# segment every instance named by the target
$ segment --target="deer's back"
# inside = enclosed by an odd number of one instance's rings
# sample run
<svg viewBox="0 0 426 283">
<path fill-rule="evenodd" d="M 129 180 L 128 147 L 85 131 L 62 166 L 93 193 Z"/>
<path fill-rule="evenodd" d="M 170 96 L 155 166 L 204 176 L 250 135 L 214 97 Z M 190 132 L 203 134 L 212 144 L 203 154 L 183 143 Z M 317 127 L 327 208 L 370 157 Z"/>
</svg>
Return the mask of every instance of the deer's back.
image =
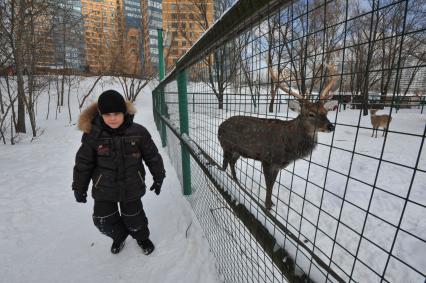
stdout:
<svg viewBox="0 0 426 283">
<path fill-rule="evenodd" d="M 388 115 L 375 115 L 371 116 L 371 122 L 373 126 L 378 126 L 385 127 L 388 123 L 388 121 L 391 122 L 392 119 L 393 118 Z"/>
<path fill-rule="evenodd" d="M 285 164 L 307 154 L 314 146 L 314 140 L 300 134 L 294 121 L 284 121 L 276 119 L 270 119 L 242 116 L 235 116 L 226 120 L 219 126 L 218 133 L 219 141 L 223 149 L 229 152 L 235 152 L 244 157 L 264 161 L 268 161 L 277 164 Z"/>
</svg>

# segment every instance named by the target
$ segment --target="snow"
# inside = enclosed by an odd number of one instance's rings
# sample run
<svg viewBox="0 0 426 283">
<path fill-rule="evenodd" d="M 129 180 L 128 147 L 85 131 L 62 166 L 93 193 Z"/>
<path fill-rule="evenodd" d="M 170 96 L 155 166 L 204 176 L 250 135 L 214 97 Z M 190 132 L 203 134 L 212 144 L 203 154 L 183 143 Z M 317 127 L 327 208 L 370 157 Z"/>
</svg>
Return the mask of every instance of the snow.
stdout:
<svg viewBox="0 0 426 283">
<path fill-rule="evenodd" d="M 408 264 L 421 273 L 426 274 L 426 227 L 424 219 L 426 200 L 426 162 L 425 147 L 421 148 L 426 122 L 426 116 L 420 113 L 420 109 L 412 108 L 392 112 L 392 119 L 386 139 L 378 132 L 378 138 L 371 138 L 370 116 L 361 116 L 360 110 L 350 109 L 339 112 L 329 112 L 328 118 L 337 125 L 335 132 L 330 134 L 322 133 L 318 135 L 318 146 L 309 157 L 296 161 L 280 172 L 273 190 L 273 201 L 276 205 L 271 213 L 311 249 L 328 264 L 332 258 L 331 267 L 346 281 L 354 264 L 353 279 L 359 282 L 380 282 L 380 278 L 365 266 L 367 265 L 379 274 L 383 272 L 395 237 L 395 242 L 386 272 L 385 278 L 391 282 L 421 282 L 425 279 L 414 270 L 403 264 Z M 231 95 L 223 99 L 229 103 L 222 110 L 218 110 L 214 94 L 204 93 L 189 98 L 189 104 L 190 137 L 220 165 L 222 161 L 222 150 L 217 139 L 217 126 L 228 117 L 236 115 L 248 115 L 284 119 L 288 114 L 290 118 L 296 117 L 297 113 L 287 110 L 286 104 L 277 105 L 275 113 L 267 113 L 267 103 L 254 109 L 250 95 L 242 96 Z M 253 199 L 263 204 L 265 197 L 265 185 L 260 162 L 249 159 L 239 158 L 236 168 L 238 180 L 250 194 L 251 199 L 246 196 L 230 177 L 229 169 L 226 174 L 214 167 L 208 169 L 227 190 L 263 223 L 264 215 Z M 269 232 L 274 235 L 278 243 L 285 243 L 285 247 L 305 272 L 309 272 L 309 261 L 299 253 L 276 227 L 266 221 Z M 195 83 L 189 85 L 189 93 L 204 92 L 203 85 Z M 178 121 L 177 106 L 170 103 L 169 108 L 170 119 Z M 310 274 L 315 282 L 325 282 L 321 274 Z M 378 113 L 385 114 L 391 110 L 386 108 Z M 410 199 L 404 211 L 405 198 Z M 362 263 L 354 260 L 355 254 Z M 401 220 L 401 230 L 396 229 Z M 214 102 L 206 107 L 205 102 Z M 176 98 L 170 97 L 171 102 Z"/>
<path fill-rule="evenodd" d="M 160 150 L 165 161 L 167 176 L 160 197 L 148 191 L 143 200 L 156 250 L 151 256 L 144 256 L 134 240 L 128 238 L 125 249 L 119 255 L 112 255 L 109 251 L 111 240 L 99 233 L 91 222 L 92 200 L 85 204 L 76 204 L 70 188 L 74 155 L 80 143 L 81 134 L 69 123 L 65 107 L 57 119 L 43 120 L 47 97 L 44 93 L 40 98 L 38 124 L 45 132 L 33 142 L 26 135 L 16 146 L 0 145 L 1 214 L 0 231 L 1 275 L 8 282 L 223 282 L 216 269 L 218 265 L 210 252 L 208 243 L 190 205 L 182 195 L 179 177 L 173 168 L 180 168 L 179 155 L 171 161 L 165 151 L 177 154 L 179 145 L 176 138 L 168 138 L 170 147 Z M 310 157 L 296 161 L 280 172 L 272 195 L 276 205 L 271 213 L 321 258 L 328 263 L 331 257 L 330 267 L 347 280 L 345 273 L 350 274 L 353 266 L 353 279 L 359 282 L 380 282 L 380 278 L 369 270 L 364 263 L 381 274 L 395 239 L 385 278 L 391 282 L 423 282 L 424 278 L 402 263 L 406 262 L 421 273 L 426 274 L 426 245 L 423 241 L 426 234 L 426 225 L 424 220 L 426 200 L 426 148 L 420 150 L 426 123 L 426 116 L 417 109 L 401 109 L 398 113 L 392 112 L 393 117 L 387 137 L 371 138 L 370 117 L 360 115 L 359 110 L 349 109 L 341 112 L 330 112 L 328 118 L 337 124 L 335 132 L 331 134 L 320 133 L 318 137 L 319 144 Z M 201 104 L 191 105 L 192 102 L 216 102 L 215 98 L 207 93 L 189 97 L 190 135 L 183 138 L 193 140 L 218 163 L 222 163 L 222 153 L 216 135 L 217 126 L 226 118 L 238 114 L 284 118 L 298 115 L 277 102 L 277 111 L 272 114 L 267 113 L 267 104 L 252 107 L 250 95 L 231 98 L 223 111 Z M 240 158 L 237 164 L 237 177 L 250 196 L 245 195 L 229 176 L 215 167 L 209 167 L 210 173 L 232 194 L 236 201 L 246 206 L 289 253 L 305 273 L 311 271 L 310 277 L 318 282 L 326 282 L 319 270 L 310 266 L 310 256 L 301 254 L 294 242 L 284 240 L 285 235 L 267 219 L 253 199 L 262 205 L 265 198 L 264 179 L 259 161 Z M 151 95 L 148 88 L 137 102 L 136 121 L 146 126 L 159 147 L 161 143 L 153 121 Z M 244 243 L 249 233 L 238 231 L 227 237 L 236 241 L 235 249 L 223 250 L 221 255 L 238 254 L 238 243 Z M 93 80 L 88 79 L 73 88 L 72 105 L 76 105 L 75 96 L 83 97 Z M 230 220 L 226 229 L 218 229 L 213 232 L 221 234 L 243 225 L 230 217 L 225 209 L 220 218 Z M 222 269 L 225 275 L 247 267 L 243 261 L 237 261 Z M 244 247 L 248 257 L 256 258 L 264 252 L 253 242 L 251 248 Z M 266 266 L 262 263 L 253 262 L 251 270 L 261 275 L 275 267 Z M 108 88 L 120 89 L 120 85 L 105 82 L 96 88 L 95 95 Z M 171 122 L 178 121 L 177 105 L 172 103 L 168 107 Z M 200 204 L 190 198 L 195 209 L 206 209 L 199 197 Z M 189 93 L 200 91 L 199 84 L 189 84 Z M 74 108 L 73 115 L 74 124 L 79 112 Z M 364 264 L 354 260 L 355 253 Z M 199 187 L 193 195 L 203 193 Z M 406 197 L 409 199 L 402 217 Z M 176 101 L 174 97 L 167 96 L 168 101 Z M 400 220 L 402 231 L 397 229 Z M 388 107 L 379 114 L 388 112 Z"/>
<path fill-rule="evenodd" d="M 50 120 L 44 120 L 47 101 L 47 94 L 41 94 L 38 106 L 38 126 L 44 129 L 44 133 L 31 143 L 29 136 L 24 136 L 19 144 L 13 145 L 0 145 L 0 215 L 0 252 L 1 256 L 0 273 L 3 282 L 175 282 L 219 282 L 215 259 L 209 251 L 209 247 L 198 222 L 187 200 L 182 196 L 180 183 L 167 155 L 163 149 L 153 120 L 152 111 L 151 93 L 149 87 L 137 100 L 136 106 L 139 110 L 134 120 L 148 128 L 164 159 L 167 175 L 159 197 L 149 190 L 142 199 L 149 222 L 152 240 L 156 246 L 156 251 L 146 257 L 131 236 L 126 241 L 126 246 L 120 254 L 114 255 L 109 252 L 111 240 L 96 229 L 91 220 L 93 201 L 89 196 L 87 204 L 76 203 L 71 189 L 72 175 L 75 154 L 80 144 L 81 134 L 76 128 L 68 123 L 68 116 L 65 106 L 56 121 L 52 112 Z M 80 97 L 90 89 L 90 85 L 93 79 L 84 79 L 80 86 L 74 86 L 71 98 L 74 124 L 78 115 L 76 96 Z M 94 92 L 98 96 L 103 89 L 113 88 L 120 91 L 120 84 L 99 84 Z M 147 184 L 153 182 L 148 175 Z"/>
</svg>

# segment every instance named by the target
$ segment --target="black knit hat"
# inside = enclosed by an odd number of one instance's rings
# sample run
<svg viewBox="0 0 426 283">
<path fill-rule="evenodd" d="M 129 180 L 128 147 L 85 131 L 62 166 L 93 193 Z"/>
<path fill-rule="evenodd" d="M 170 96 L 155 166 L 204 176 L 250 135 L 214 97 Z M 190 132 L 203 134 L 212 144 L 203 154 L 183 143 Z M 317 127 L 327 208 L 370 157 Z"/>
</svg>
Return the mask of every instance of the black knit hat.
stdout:
<svg viewBox="0 0 426 283">
<path fill-rule="evenodd" d="M 116 113 L 120 112 L 125 113 L 127 112 L 126 108 L 126 104 L 124 99 L 120 93 L 114 90 L 108 90 L 106 91 L 105 91 L 99 96 L 98 101 L 98 107 L 99 111 L 101 114 L 112 113 Z"/>
</svg>

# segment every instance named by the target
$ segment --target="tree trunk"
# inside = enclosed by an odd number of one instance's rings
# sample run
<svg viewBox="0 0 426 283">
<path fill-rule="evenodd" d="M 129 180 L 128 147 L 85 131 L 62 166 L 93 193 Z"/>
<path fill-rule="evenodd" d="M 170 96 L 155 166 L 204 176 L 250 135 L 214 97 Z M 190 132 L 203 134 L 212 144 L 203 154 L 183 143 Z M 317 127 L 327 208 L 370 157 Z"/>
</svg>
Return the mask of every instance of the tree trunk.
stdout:
<svg viewBox="0 0 426 283">
<path fill-rule="evenodd" d="M 221 111 L 223 108 L 223 95 L 219 95 L 218 98 L 218 107 Z"/>
<path fill-rule="evenodd" d="M 25 106 L 24 99 L 25 101 L 24 84 L 22 74 L 18 76 L 18 119 L 16 125 L 16 132 L 19 133 L 26 133 L 25 112 Z"/>
<path fill-rule="evenodd" d="M 70 97 L 71 83 L 71 79 L 72 78 L 68 77 L 68 84 L 67 99 L 67 103 L 69 118 L 69 122 L 71 125 L 72 119 L 71 109 L 70 102 Z"/>
<path fill-rule="evenodd" d="M 25 96 L 24 88 L 23 67 L 23 41 L 24 23 L 23 18 L 24 20 L 25 9 L 26 5 L 24 0 L 19 0 L 18 15 L 16 15 L 16 18 L 18 26 L 16 37 L 16 41 L 15 48 L 13 49 L 15 65 L 16 69 L 17 80 L 18 96 L 18 114 L 17 121 L 15 127 L 16 132 L 21 133 L 26 133 L 25 116 L 25 106 L 24 102 Z M 11 12 L 14 13 L 14 11 Z"/>
<path fill-rule="evenodd" d="M 65 84 L 65 74 L 62 75 L 61 84 L 60 99 L 60 106 L 64 106 L 64 100 Z"/>
<path fill-rule="evenodd" d="M 50 105 L 51 97 L 50 90 L 51 86 L 51 82 L 49 79 L 48 92 L 48 107 L 47 109 L 46 120 L 48 120 L 50 111 Z"/>
<path fill-rule="evenodd" d="M 3 114 L 4 114 L 4 110 L 3 99 L 3 94 L 2 96 L 1 87 L 0 90 L 0 113 Z"/>
</svg>

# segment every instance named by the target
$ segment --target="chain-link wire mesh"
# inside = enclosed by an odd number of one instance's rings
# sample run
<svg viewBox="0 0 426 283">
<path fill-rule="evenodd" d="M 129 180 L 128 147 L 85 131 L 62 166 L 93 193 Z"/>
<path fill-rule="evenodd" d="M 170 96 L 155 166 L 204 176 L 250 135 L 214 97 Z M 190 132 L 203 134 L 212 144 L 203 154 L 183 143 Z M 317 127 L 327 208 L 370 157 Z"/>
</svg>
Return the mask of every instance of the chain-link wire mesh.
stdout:
<svg viewBox="0 0 426 283">
<path fill-rule="evenodd" d="M 423 18 L 426 11 L 426 0 L 387 1 L 307 1 L 271 1 L 250 17 L 228 19 L 225 14 L 223 22 L 234 23 L 223 35 L 222 42 L 205 43 L 206 48 L 187 54 L 181 62 L 189 62 L 175 72 L 186 72 L 189 127 L 188 134 L 181 135 L 178 89 L 174 72 L 153 92 L 156 121 L 159 128 L 166 127 L 168 152 L 182 182 L 182 145 L 191 152 L 191 194 L 188 198 L 203 228 L 218 263 L 218 268 L 225 282 L 275 282 L 311 280 L 317 282 L 424 282 L 426 275 L 426 222 L 422 216 L 426 215 L 426 156 L 424 147 L 426 120 L 423 112 L 426 90 L 426 23 Z M 218 136 L 219 129 L 233 116 L 250 116 L 254 119 L 242 118 L 224 135 L 233 142 L 231 151 Z M 267 206 L 268 166 L 272 164 L 280 168 L 272 184 L 271 209 Z M 235 162 L 235 175 L 222 167 L 228 149 L 230 163 Z M 326 108 L 328 121 L 336 128 L 322 125 Z M 233 7 L 243 9 L 250 1 L 240 1 Z"/>
</svg>

